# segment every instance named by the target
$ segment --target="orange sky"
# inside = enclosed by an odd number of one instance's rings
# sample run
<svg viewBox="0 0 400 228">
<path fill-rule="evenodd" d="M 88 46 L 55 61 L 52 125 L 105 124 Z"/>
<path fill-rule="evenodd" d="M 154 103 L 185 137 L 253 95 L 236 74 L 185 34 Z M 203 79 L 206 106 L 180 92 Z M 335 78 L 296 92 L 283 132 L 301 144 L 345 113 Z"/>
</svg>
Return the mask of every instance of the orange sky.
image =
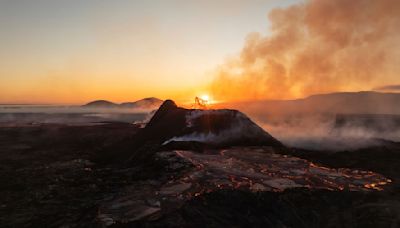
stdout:
<svg viewBox="0 0 400 228">
<path fill-rule="evenodd" d="M 90 0 L 86 1 L 74 0 L 62 1 L 41 0 L 37 1 L 0 1 L 0 103 L 58 103 L 79 104 L 95 99 L 105 99 L 117 102 L 128 101 L 152 96 L 164 99 L 169 98 L 180 100 L 192 99 L 195 95 L 203 93 L 212 78 L 215 67 L 223 62 L 226 57 L 238 53 L 247 34 L 253 31 L 267 31 L 268 26 L 267 13 L 270 9 L 290 4 L 295 0 L 277 1 L 254 0 L 249 2 L 240 0 L 198 1 L 169 0 L 165 1 L 136 1 L 120 0 L 112 1 Z"/>
<path fill-rule="evenodd" d="M 316 93 L 366 90 L 400 84 L 399 45 L 400 9 L 399 0 L 366 1 L 362 0 L 286 0 L 282 1 L 264 0 L 206 0 L 202 1 L 172 0 L 138 1 L 120 0 L 112 1 L 90 0 L 85 1 L 75 0 L 62 1 L 40 0 L 36 1 L 0 1 L 0 103 L 33 103 L 80 104 L 97 99 L 105 99 L 116 102 L 130 101 L 146 97 L 170 98 L 183 102 L 192 100 L 195 96 L 207 93 L 219 100 L 285 99 L 302 97 Z"/>
</svg>

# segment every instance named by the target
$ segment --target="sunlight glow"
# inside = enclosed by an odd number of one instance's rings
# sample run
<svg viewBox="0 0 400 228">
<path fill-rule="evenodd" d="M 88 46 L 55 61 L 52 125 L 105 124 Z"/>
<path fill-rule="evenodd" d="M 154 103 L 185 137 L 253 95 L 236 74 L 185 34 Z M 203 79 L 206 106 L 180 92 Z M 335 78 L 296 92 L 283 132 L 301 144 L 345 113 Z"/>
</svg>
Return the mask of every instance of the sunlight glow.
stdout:
<svg viewBox="0 0 400 228">
<path fill-rule="evenodd" d="M 208 103 L 210 103 L 210 96 L 206 94 L 204 94 L 200 96 L 200 98 Z"/>
</svg>

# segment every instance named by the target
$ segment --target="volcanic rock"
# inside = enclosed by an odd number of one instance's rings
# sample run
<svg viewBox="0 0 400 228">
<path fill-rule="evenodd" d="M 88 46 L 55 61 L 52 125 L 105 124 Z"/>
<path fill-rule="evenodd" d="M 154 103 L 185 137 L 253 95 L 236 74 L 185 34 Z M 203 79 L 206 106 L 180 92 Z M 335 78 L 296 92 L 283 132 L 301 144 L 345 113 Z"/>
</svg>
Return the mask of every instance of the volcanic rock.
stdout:
<svg viewBox="0 0 400 228">
<path fill-rule="evenodd" d="M 111 222 L 118 224 L 131 223 L 132 228 L 137 226 L 130 222 L 141 221 L 149 221 L 169 216 L 186 205 L 192 200 L 205 197 L 209 194 L 226 190 L 233 190 L 259 193 L 266 192 L 282 192 L 288 189 L 299 188 L 307 188 L 311 190 L 321 189 L 333 191 L 380 191 L 392 181 L 379 174 L 368 171 L 348 169 L 344 168 L 336 169 L 320 166 L 303 159 L 274 153 L 280 148 L 266 147 L 233 147 L 235 148 L 205 150 L 201 153 L 193 151 L 181 150 L 156 152 L 155 157 L 165 162 L 169 168 L 158 173 L 156 179 L 139 182 L 125 189 L 115 197 L 105 200 L 100 207 L 98 219 L 104 226 Z M 215 214 L 225 210 L 217 209 Z"/>
</svg>

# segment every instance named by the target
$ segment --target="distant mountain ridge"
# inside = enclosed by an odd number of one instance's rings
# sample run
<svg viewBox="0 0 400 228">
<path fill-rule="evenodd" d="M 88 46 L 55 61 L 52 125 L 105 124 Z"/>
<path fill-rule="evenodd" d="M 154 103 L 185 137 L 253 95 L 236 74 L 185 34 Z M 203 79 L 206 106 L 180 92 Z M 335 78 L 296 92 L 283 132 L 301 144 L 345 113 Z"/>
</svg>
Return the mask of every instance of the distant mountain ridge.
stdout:
<svg viewBox="0 0 400 228">
<path fill-rule="evenodd" d="M 163 102 L 164 101 L 154 97 L 148 97 L 150 98 L 146 98 L 133 102 L 125 102 L 120 104 L 121 107 L 126 108 L 139 108 L 137 107 L 144 108 L 148 108 L 157 106 L 158 108 Z"/>
<path fill-rule="evenodd" d="M 95 108 L 147 108 L 157 108 L 162 104 L 163 100 L 153 97 L 149 97 L 147 98 L 142 99 L 132 102 L 124 102 L 120 104 L 115 103 L 105 100 L 98 100 L 90 102 L 82 106 L 82 107 Z"/>
<path fill-rule="evenodd" d="M 99 107 L 104 108 L 115 108 L 119 106 L 118 104 L 105 100 L 95 100 L 97 101 L 93 101 L 86 104 L 81 107 L 94 107 L 101 108 Z"/>
<path fill-rule="evenodd" d="M 231 106 L 241 110 L 253 111 L 258 110 L 262 110 L 270 114 L 285 114 L 308 113 L 330 113 L 353 114 L 400 114 L 400 93 L 385 93 L 370 91 L 361 91 L 359 92 L 339 92 L 335 93 L 311 95 L 311 96 L 301 99 L 291 100 L 269 100 L 233 103 Z"/>
</svg>

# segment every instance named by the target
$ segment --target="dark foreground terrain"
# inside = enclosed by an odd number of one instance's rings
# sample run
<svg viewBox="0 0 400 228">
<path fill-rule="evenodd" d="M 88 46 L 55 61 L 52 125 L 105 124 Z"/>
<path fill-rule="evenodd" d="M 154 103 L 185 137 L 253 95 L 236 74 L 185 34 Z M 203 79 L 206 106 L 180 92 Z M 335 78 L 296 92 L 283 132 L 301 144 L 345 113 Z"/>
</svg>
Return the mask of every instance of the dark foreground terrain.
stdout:
<svg viewBox="0 0 400 228">
<path fill-rule="evenodd" d="M 318 165 L 334 168 L 347 168 L 373 171 L 393 181 L 381 187 L 382 191 L 373 190 L 354 191 L 350 189 L 336 190 L 328 187 L 312 188 L 301 186 L 279 190 L 282 185 L 268 191 L 248 191 L 246 185 L 256 186 L 248 177 L 238 182 L 238 188 L 224 187 L 224 183 L 218 184 L 221 188 L 212 190 L 205 188 L 198 194 L 178 196 L 186 199 L 162 208 L 159 214 L 159 202 L 149 197 L 151 192 L 160 184 L 156 180 L 169 179 L 172 174 L 185 181 L 186 168 L 209 157 L 190 157 L 193 164 L 182 162 L 166 164 L 160 160 L 128 162 L 124 163 L 107 162 L 113 154 L 119 157 L 119 152 L 111 148 L 130 148 L 123 145 L 133 140 L 140 127 L 132 124 L 109 123 L 100 125 L 84 126 L 68 126 L 52 124 L 0 128 L 0 227 L 100 227 L 104 226 L 121 227 L 215 227 L 227 226 L 232 227 L 400 227 L 400 143 L 384 142 L 382 146 L 352 151 L 329 153 L 283 148 L 272 152 L 283 154 L 273 158 L 283 158 L 287 155 L 306 159 Z M 209 179 L 201 179 L 202 187 L 187 183 L 176 186 L 170 181 L 158 191 L 167 196 L 162 199 L 170 197 L 169 192 L 196 191 L 207 185 Z M 213 168 L 212 161 L 197 165 L 208 168 L 207 175 L 213 175 L 217 173 Z M 255 173 L 251 169 L 235 171 Z M 137 203 L 146 199 L 146 207 Z M 182 154 L 187 157 L 192 154 Z M 232 161 L 232 157 L 225 161 Z"/>
</svg>

